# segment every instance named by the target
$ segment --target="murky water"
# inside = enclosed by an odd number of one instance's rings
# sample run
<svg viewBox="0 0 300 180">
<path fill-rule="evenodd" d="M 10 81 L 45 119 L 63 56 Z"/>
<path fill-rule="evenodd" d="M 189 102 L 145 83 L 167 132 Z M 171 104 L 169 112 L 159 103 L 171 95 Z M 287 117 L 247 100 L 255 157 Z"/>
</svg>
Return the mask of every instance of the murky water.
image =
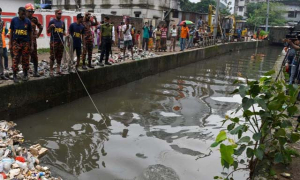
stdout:
<svg viewBox="0 0 300 180">
<path fill-rule="evenodd" d="M 238 72 L 251 78 L 258 78 L 265 72 L 272 68 L 282 49 L 272 48 L 259 49 L 267 56 L 261 61 L 250 60 L 250 56 L 254 53 L 254 49 L 225 55 L 203 61 L 143 79 L 93 96 L 96 103 L 103 116 L 97 114 L 89 99 L 83 98 L 71 103 L 58 107 L 18 120 L 18 128 L 24 134 L 27 146 L 38 143 L 50 149 L 48 155 L 43 158 L 43 163 L 51 167 L 54 172 L 66 179 L 86 179 L 117 180 L 148 179 L 159 180 L 166 177 L 176 180 L 204 180 L 213 179 L 213 175 L 219 175 L 222 171 L 219 152 L 215 149 L 210 153 L 210 146 L 221 127 L 221 121 L 225 115 L 237 108 L 241 98 L 227 94 L 236 88 L 231 83 L 238 78 Z M 245 179 L 242 173 L 237 173 L 236 178 L 240 180 Z M 110 130 L 105 130 L 105 126 L 101 123 L 104 118 Z M 208 155 L 207 157 L 196 159 Z"/>
</svg>

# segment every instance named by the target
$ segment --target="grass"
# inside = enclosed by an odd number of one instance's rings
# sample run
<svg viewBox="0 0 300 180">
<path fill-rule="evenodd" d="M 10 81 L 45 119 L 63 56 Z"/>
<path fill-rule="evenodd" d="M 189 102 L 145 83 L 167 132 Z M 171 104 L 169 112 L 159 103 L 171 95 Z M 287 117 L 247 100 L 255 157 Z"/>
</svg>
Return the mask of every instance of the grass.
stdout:
<svg viewBox="0 0 300 180">
<path fill-rule="evenodd" d="M 46 53 L 50 53 L 50 48 L 41 48 L 37 50 L 37 53 L 40 54 Z"/>
</svg>

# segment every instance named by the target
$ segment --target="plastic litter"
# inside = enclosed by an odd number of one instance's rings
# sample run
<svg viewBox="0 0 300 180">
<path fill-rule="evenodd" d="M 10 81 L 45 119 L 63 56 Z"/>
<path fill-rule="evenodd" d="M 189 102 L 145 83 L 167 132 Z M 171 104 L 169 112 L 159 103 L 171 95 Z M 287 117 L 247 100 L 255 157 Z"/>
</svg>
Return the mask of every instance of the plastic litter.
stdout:
<svg viewBox="0 0 300 180">
<path fill-rule="evenodd" d="M 61 180 L 61 178 L 57 178 L 51 177 L 51 173 L 49 167 L 44 167 L 39 165 L 39 158 L 46 154 L 47 149 L 38 144 L 32 146 L 28 149 L 21 146 L 24 140 L 22 133 L 15 129 L 16 124 L 12 122 L 8 122 L 3 120 L 0 123 L 0 155 L 1 159 L 0 164 L 0 180 L 5 179 L 13 179 L 36 180 L 42 179 L 45 180 Z"/>
</svg>

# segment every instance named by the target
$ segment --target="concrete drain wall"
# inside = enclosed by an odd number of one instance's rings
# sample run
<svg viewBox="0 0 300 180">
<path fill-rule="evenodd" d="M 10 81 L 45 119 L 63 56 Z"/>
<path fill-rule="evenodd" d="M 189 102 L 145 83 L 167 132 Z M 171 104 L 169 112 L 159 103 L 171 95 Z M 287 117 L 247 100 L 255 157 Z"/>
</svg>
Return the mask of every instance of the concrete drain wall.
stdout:
<svg viewBox="0 0 300 180">
<path fill-rule="evenodd" d="M 147 59 L 120 64 L 115 65 L 103 68 L 99 68 L 94 70 L 81 72 L 80 75 L 90 93 L 92 94 L 101 92 L 152 75 L 189 64 L 226 53 L 239 50 L 255 48 L 257 42 L 241 42 L 239 43 L 234 43 L 208 47 L 203 49 L 197 49 L 189 51 Z M 76 74 L 70 74 L 59 77 L 49 78 L 34 80 L 25 83 L 15 84 L 0 87 L 0 119 L 12 120 L 45 110 L 50 108 L 76 100 L 87 95 Z M 267 46 L 269 41 L 259 42 L 259 47 Z"/>
</svg>

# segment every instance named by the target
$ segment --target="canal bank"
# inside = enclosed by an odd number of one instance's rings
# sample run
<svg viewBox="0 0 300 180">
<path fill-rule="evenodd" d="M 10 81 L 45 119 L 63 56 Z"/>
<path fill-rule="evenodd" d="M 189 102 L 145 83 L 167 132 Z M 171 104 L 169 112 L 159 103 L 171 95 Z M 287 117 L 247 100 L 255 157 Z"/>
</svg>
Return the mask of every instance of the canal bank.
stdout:
<svg viewBox="0 0 300 180">
<path fill-rule="evenodd" d="M 206 59 L 230 52 L 255 48 L 257 42 L 240 42 L 220 45 L 178 53 L 175 53 L 171 55 L 161 56 L 112 66 L 83 72 L 79 73 L 82 79 L 90 93 L 92 94 L 108 90 L 148 76 L 173 69 Z M 73 101 L 87 95 L 76 74 L 70 74 L 58 77 L 34 80 L 24 83 L 7 85 L 7 86 L 0 87 L 0 117 L 3 119 L 11 120 L 38 112 L 60 105 Z M 259 42 L 259 47 L 263 47 L 268 45 L 268 41 Z"/>
</svg>

